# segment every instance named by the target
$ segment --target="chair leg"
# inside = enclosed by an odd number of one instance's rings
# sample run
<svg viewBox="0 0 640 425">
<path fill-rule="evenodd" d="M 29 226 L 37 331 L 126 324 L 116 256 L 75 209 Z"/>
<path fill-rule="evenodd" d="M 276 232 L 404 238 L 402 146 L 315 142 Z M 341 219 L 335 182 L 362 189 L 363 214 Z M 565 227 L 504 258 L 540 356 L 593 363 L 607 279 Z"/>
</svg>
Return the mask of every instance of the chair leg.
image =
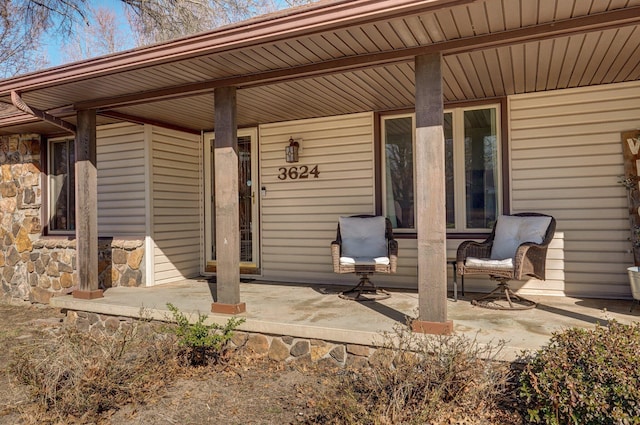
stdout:
<svg viewBox="0 0 640 425">
<path fill-rule="evenodd" d="M 488 294 L 479 298 L 472 300 L 472 304 L 480 307 L 501 310 L 521 310 L 530 309 L 536 306 L 537 303 L 521 296 L 517 294 L 510 289 L 506 280 L 499 280 L 498 286 Z"/>
<path fill-rule="evenodd" d="M 377 288 L 368 278 L 368 273 L 362 273 L 359 283 L 352 288 L 339 294 L 339 297 L 344 299 L 358 301 L 370 301 L 386 299 L 390 297 L 390 293 L 381 288 Z"/>
</svg>

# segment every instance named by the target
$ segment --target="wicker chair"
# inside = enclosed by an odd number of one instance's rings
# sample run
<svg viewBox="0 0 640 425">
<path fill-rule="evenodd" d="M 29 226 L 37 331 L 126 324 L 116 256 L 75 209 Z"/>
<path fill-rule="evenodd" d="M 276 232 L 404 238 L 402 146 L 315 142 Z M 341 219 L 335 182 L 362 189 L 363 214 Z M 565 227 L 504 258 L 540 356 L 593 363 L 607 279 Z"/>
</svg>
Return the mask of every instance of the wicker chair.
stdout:
<svg viewBox="0 0 640 425">
<path fill-rule="evenodd" d="M 508 280 L 522 280 L 525 275 L 545 280 L 545 266 L 548 246 L 554 236 L 556 224 L 554 217 L 537 213 L 521 213 L 508 216 L 499 216 L 489 237 L 484 242 L 464 241 L 457 249 L 457 273 L 462 276 L 467 275 L 484 274 L 499 282 L 497 288 L 487 295 L 472 301 L 472 304 L 488 308 L 507 310 L 519 310 L 533 308 L 537 303 L 515 294 L 508 286 Z"/>
<path fill-rule="evenodd" d="M 334 273 L 354 273 L 360 276 L 360 281 L 356 286 L 340 294 L 341 298 L 361 301 L 385 299 L 391 296 L 388 292 L 376 287 L 369 279 L 369 275 L 373 273 L 395 273 L 397 266 L 398 245 L 393 235 L 391 222 L 386 217 L 367 215 L 359 215 L 348 217 L 339 217 L 336 240 L 331 243 L 331 249 Z"/>
</svg>

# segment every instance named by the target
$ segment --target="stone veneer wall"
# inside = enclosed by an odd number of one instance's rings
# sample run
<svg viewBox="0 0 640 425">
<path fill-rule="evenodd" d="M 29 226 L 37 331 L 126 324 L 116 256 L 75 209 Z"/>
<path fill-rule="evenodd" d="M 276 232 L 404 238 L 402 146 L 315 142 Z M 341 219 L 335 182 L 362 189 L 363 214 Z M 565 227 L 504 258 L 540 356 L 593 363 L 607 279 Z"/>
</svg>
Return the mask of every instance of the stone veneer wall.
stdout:
<svg viewBox="0 0 640 425">
<path fill-rule="evenodd" d="M 34 302 L 47 303 L 52 295 L 69 293 L 78 287 L 76 267 L 76 248 L 74 239 L 65 237 L 42 236 L 42 182 L 45 178 L 41 164 L 41 151 L 42 141 L 39 135 L 0 136 L 0 293 L 5 296 Z M 99 284 L 101 289 L 117 286 L 135 286 L 144 285 L 144 240 L 120 240 L 102 237 L 99 241 Z"/>
<path fill-rule="evenodd" d="M 331 366 L 359 368 L 367 366 L 381 356 L 386 354 L 384 350 L 376 347 L 286 336 L 269 335 L 236 331 L 233 336 L 231 341 L 233 348 L 242 349 L 260 356 L 264 356 L 278 362 L 294 362 L 315 364 L 321 366 Z M 130 325 L 138 319 L 79 311 L 68 310 L 65 323 L 74 326 L 83 331 L 97 330 L 110 332 L 114 332 Z"/>
</svg>

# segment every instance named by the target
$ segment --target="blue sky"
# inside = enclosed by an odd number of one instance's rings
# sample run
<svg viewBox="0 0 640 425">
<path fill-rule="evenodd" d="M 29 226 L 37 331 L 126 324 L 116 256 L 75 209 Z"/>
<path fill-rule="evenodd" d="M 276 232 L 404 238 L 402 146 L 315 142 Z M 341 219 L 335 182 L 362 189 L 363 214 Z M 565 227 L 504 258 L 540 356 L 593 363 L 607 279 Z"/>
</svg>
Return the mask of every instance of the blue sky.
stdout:
<svg viewBox="0 0 640 425">
<path fill-rule="evenodd" d="M 49 66 L 55 66 L 63 64 L 63 58 L 61 54 L 61 50 L 64 43 L 64 38 L 59 34 L 54 33 L 49 36 L 49 43 L 45 43 L 45 49 L 49 62 Z M 129 26 L 125 17 L 124 6 L 123 2 L 119 0 L 93 0 L 89 2 L 93 8 L 100 8 L 102 7 L 114 10 L 119 18 L 121 30 L 126 32 L 130 32 Z M 127 37 L 127 39 L 132 41 L 130 48 L 134 48 L 133 37 Z"/>
<path fill-rule="evenodd" d="M 90 5 L 96 9 L 102 7 L 114 10 L 119 18 L 119 24 L 122 31 L 132 35 L 125 38 L 131 41 L 131 45 L 126 47 L 128 49 L 135 47 L 135 38 L 132 34 L 125 16 L 124 3 L 120 0 L 89 0 Z M 58 66 L 63 64 L 63 56 L 61 53 L 62 46 L 64 45 L 64 38 L 58 34 L 51 34 L 48 39 L 51 40 L 44 47 L 49 63 L 48 67 Z M 283 0 L 273 0 L 277 8 L 286 8 L 288 4 Z"/>
</svg>

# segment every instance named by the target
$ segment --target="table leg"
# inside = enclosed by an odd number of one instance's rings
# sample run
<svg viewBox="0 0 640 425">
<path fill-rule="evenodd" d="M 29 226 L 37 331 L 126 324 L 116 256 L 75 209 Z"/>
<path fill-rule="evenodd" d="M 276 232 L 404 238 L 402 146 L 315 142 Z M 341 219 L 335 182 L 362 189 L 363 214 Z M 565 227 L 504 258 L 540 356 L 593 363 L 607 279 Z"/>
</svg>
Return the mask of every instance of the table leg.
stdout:
<svg viewBox="0 0 640 425">
<path fill-rule="evenodd" d="M 456 262 L 454 261 L 452 262 L 451 262 L 453 270 L 453 288 L 454 296 L 454 300 L 456 303 L 458 299 L 457 292 L 458 291 L 457 284 L 457 279 L 456 266 Z"/>
</svg>

